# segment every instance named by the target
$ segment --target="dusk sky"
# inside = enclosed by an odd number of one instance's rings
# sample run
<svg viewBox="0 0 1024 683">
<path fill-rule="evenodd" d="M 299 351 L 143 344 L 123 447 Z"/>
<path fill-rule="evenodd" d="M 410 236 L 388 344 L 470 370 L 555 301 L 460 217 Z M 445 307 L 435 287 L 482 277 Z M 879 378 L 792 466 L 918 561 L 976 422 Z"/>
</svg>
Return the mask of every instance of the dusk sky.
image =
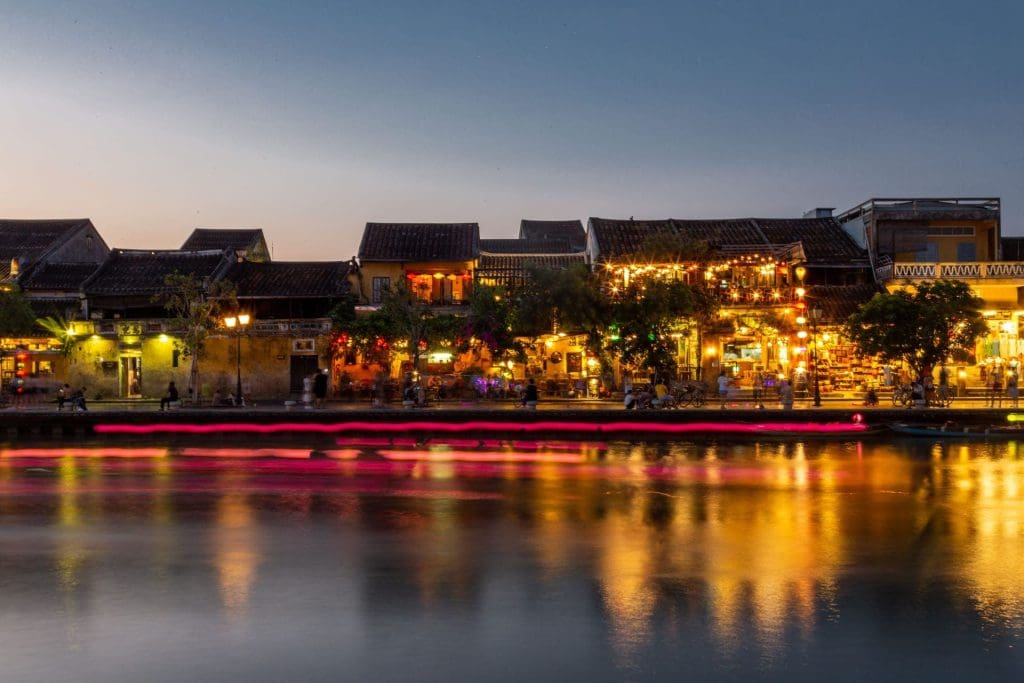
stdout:
<svg viewBox="0 0 1024 683">
<path fill-rule="evenodd" d="M 276 260 L 337 260 L 354 256 L 366 221 L 480 222 L 483 237 L 515 237 L 520 219 L 788 217 L 820 205 L 845 209 L 873 196 L 1001 196 L 1004 234 L 1024 235 L 1024 3 L 1019 0 L 964 2 L 709 1 L 705 2 L 516 2 L 61 2 L 0 0 L 0 218 L 90 217 L 112 248 L 178 248 L 194 227 L 263 227 Z"/>
</svg>

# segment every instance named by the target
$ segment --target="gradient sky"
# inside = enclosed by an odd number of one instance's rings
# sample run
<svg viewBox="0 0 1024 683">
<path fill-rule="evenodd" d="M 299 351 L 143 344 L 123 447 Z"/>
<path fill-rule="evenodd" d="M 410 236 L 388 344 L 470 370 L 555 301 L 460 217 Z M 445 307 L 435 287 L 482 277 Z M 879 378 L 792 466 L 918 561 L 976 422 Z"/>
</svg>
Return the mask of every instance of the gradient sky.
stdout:
<svg viewBox="0 0 1024 683">
<path fill-rule="evenodd" d="M 1000 196 L 1004 203 L 1003 234 L 1024 233 L 1024 1 L 841 2 L 773 0 L 681 2 L 524 1 L 346 2 L 64 2 L 0 0 L 0 218 L 90 217 L 113 248 L 178 248 L 194 227 L 263 227 L 276 260 L 346 259 L 355 254 L 366 221 L 477 221 L 484 237 L 515 237 L 521 219 L 797 216 L 816 206 L 850 207 L 872 196 Z"/>
</svg>

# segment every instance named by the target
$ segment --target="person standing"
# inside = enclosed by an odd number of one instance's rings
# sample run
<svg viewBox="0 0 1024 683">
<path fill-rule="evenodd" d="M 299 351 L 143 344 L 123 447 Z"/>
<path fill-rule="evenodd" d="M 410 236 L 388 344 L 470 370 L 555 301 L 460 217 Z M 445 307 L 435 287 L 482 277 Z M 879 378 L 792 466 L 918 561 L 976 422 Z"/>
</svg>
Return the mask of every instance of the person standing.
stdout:
<svg viewBox="0 0 1024 683">
<path fill-rule="evenodd" d="M 724 370 L 721 371 L 717 381 L 718 392 L 720 400 L 720 405 L 721 409 L 725 409 L 728 396 L 729 384 L 728 378 Z"/>
<path fill-rule="evenodd" d="M 179 394 L 174 381 L 170 381 L 165 396 L 160 399 L 160 409 L 162 412 L 166 408 L 170 408 L 172 403 L 177 403 L 179 400 Z"/>
<path fill-rule="evenodd" d="M 70 385 L 66 383 L 58 389 L 57 396 L 57 407 L 58 411 L 62 411 L 65 404 L 70 399 L 72 392 Z"/>
<path fill-rule="evenodd" d="M 780 383 L 779 390 L 779 400 L 783 409 L 786 410 L 790 410 L 793 408 L 794 396 L 793 389 L 787 380 L 783 379 Z"/>
<path fill-rule="evenodd" d="M 1003 390 L 1001 376 L 995 371 L 993 371 L 990 387 L 991 392 L 990 399 L 990 407 L 1001 407 L 1002 395 Z"/>
<path fill-rule="evenodd" d="M 1018 379 L 1015 372 L 1011 372 L 1007 377 L 1006 385 L 1007 395 L 1013 408 L 1018 408 L 1019 396 Z"/>
<path fill-rule="evenodd" d="M 637 403 L 631 387 L 625 391 L 623 404 L 626 410 L 631 410 L 635 408 Z"/>
<path fill-rule="evenodd" d="M 524 392 L 524 405 L 529 409 L 536 410 L 537 404 L 539 400 L 539 392 L 534 379 L 530 378 Z"/>
<path fill-rule="evenodd" d="M 314 407 L 319 408 L 324 408 L 328 387 L 327 369 L 317 371 L 313 381 Z"/>
</svg>

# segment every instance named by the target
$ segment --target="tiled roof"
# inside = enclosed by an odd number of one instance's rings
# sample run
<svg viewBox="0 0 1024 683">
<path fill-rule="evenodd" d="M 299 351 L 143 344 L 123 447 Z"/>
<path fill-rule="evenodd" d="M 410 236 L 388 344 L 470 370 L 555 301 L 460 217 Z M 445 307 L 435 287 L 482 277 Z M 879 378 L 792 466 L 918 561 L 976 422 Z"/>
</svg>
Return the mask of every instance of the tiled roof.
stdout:
<svg viewBox="0 0 1024 683">
<path fill-rule="evenodd" d="M 478 275 L 484 275 L 489 272 L 518 270 L 522 271 L 528 266 L 540 266 L 550 268 L 567 268 L 573 265 L 586 263 L 585 253 L 565 254 L 531 254 L 527 255 L 509 254 L 495 254 L 481 253 L 477 270 Z"/>
<path fill-rule="evenodd" d="M 229 249 L 237 252 L 245 250 L 264 238 L 262 229 L 226 229 L 196 228 L 182 246 L 180 250 L 194 251 L 216 249 L 220 250 Z"/>
<path fill-rule="evenodd" d="M 55 290 L 78 291 L 86 280 L 99 269 L 100 264 L 88 263 L 51 263 L 43 262 L 32 269 L 20 282 L 21 287 L 27 291 Z"/>
<path fill-rule="evenodd" d="M 528 220 L 523 219 L 520 225 L 520 238 L 530 240 L 563 242 L 567 247 L 559 251 L 564 252 L 584 251 L 586 244 L 586 236 L 581 220 L 555 221 Z"/>
<path fill-rule="evenodd" d="M 279 298 L 288 297 L 311 298 L 338 297 L 348 291 L 347 275 L 349 270 L 348 262 L 279 262 L 262 263 L 246 262 L 234 263 L 225 277 L 235 285 L 238 298 Z"/>
<path fill-rule="evenodd" d="M 38 261 L 45 253 L 62 242 L 66 238 L 78 230 L 92 225 L 88 219 L 35 220 L 18 220 L 0 219 L 0 280 L 10 276 L 10 261 L 15 258 L 21 258 L 31 263 Z"/>
<path fill-rule="evenodd" d="M 807 262 L 847 262 L 867 259 L 867 253 L 853 241 L 834 217 L 822 218 L 790 219 L 753 219 L 770 243 L 784 243 L 801 242 Z"/>
<path fill-rule="evenodd" d="M 759 249 L 771 252 L 787 249 L 799 242 L 808 261 L 847 261 L 867 258 L 866 254 L 854 244 L 834 218 L 783 219 L 764 219 L 756 218 L 709 220 L 621 220 L 590 218 L 590 227 L 602 259 L 613 259 L 625 257 L 639 252 L 648 244 L 661 236 L 678 237 L 687 242 L 707 242 L 712 248 L 727 253 L 739 250 L 746 252 Z"/>
<path fill-rule="evenodd" d="M 475 259 L 479 253 L 479 225 L 475 223 L 442 224 L 386 223 L 367 223 L 359 249 L 359 261 L 416 262 L 467 261 Z"/>
<path fill-rule="evenodd" d="M 651 240 L 655 240 L 660 236 L 680 237 L 685 240 L 694 242 L 705 241 L 714 248 L 726 245 L 743 246 L 765 245 L 767 241 L 750 219 L 715 220 L 625 220 L 590 218 L 590 227 L 602 258 L 618 258 L 637 253 Z"/>
<path fill-rule="evenodd" d="M 809 308 L 819 306 L 822 310 L 822 322 L 834 324 L 842 323 L 873 297 L 877 293 L 881 291 L 877 285 L 873 283 L 854 285 L 812 285 L 808 287 L 806 298 Z"/>
<path fill-rule="evenodd" d="M 234 255 L 226 251 L 214 250 L 192 251 L 170 250 L 138 251 L 130 250 L 113 250 L 108 258 L 96 273 L 83 285 L 87 296 L 125 296 L 154 295 L 166 291 L 165 276 L 175 273 L 217 279 L 234 259 Z"/>
<path fill-rule="evenodd" d="M 572 250 L 568 241 L 563 240 L 524 239 L 480 239 L 480 254 L 486 253 L 497 254 L 564 254 L 584 251 L 585 244 L 578 249 Z"/>
</svg>

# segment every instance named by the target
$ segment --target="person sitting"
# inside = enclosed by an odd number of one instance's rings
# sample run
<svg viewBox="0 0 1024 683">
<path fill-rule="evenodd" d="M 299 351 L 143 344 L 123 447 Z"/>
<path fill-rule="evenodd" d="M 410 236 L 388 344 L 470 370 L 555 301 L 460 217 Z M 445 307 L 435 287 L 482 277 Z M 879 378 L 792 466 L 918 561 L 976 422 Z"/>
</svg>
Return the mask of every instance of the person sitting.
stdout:
<svg viewBox="0 0 1024 683">
<path fill-rule="evenodd" d="M 654 397 L 653 402 L 657 407 L 666 408 L 674 405 L 674 398 L 669 391 L 663 380 L 659 380 L 654 389 L 655 396 Z"/>
<path fill-rule="evenodd" d="M 637 405 L 637 401 L 635 396 L 634 396 L 632 388 L 626 390 L 624 398 L 624 408 L 628 410 L 636 409 Z"/>
<path fill-rule="evenodd" d="M 162 412 L 166 408 L 170 408 L 172 404 L 177 404 L 179 400 L 179 394 L 174 381 L 170 381 L 168 386 L 166 395 L 160 399 L 160 409 Z"/>
<path fill-rule="evenodd" d="M 88 411 L 85 396 L 86 388 L 82 387 L 72 393 L 70 401 L 72 411 L 79 409 L 83 411 Z"/>
<path fill-rule="evenodd" d="M 877 406 L 879 402 L 878 396 L 874 388 L 868 388 L 864 401 L 864 406 Z"/>
</svg>

